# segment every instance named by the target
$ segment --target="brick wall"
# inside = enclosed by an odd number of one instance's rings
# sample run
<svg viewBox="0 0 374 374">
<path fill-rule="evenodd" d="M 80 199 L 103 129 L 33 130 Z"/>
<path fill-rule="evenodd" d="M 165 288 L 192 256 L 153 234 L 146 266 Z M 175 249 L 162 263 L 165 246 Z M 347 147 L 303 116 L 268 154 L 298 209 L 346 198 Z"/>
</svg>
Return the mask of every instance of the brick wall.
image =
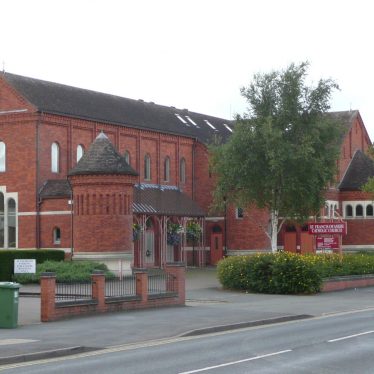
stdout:
<svg viewBox="0 0 374 374">
<path fill-rule="evenodd" d="M 124 251 L 131 252 L 132 248 L 132 228 L 133 218 L 132 213 L 133 191 L 133 186 L 136 181 L 136 177 L 124 175 L 79 175 L 68 177 L 72 186 L 74 199 L 73 236 L 74 248 L 76 252 L 92 252 L 96 251 L 105 252 L 122 252 Z"/>
<path fill-rule="evenodd" d="M 175 282 L 166 284 L 168 293 L 153 295 L 148 295 L 148 277 L 146 272 L 140 271 L 136 273 L 136 296 L 124 297 L 111 299 L 105 297 L 105 279 L 103 274 L 92 274 L 92 300 L 60 304 L 56 304 L 55 299 L 56 281 L 53 273 L 46 273 L 41 275 L 41 322 L 49 322 L 84 315 L 136 309 L 140 309 L 169 306 L 185 305 L 185 266 L 169 265 L 165 268 L 165 272 L 175 277 Z"/>
</svg>

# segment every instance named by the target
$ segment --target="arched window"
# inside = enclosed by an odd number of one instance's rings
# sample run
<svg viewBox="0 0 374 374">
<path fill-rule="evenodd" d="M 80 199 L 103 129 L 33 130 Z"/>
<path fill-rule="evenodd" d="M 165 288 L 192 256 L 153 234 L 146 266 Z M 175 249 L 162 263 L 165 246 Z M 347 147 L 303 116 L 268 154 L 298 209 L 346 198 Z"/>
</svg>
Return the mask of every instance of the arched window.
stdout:
<svg viewBox="0 0 374 374">
<path fill-rule="evenodd" d="M 56 244 L 61 244 L 61 231 L 59 227 L 55 227 L 53 231 L 53 243 Z"/>
<path fill-rule="evenodd" d="M 14 199 L 10 198 L 8 201 L 8 248 L 16 248 L 16 203 Z"/>
<path fill-rule="evenodd" d="M 371 205 L 367 205 L 366 208 L 366 216 L 373 216 L 373 206 Z"/>
<path fill-rule="evenodd" d="M 355 211 L 356 209 L 356 217 L 362 217 L 363 215 L 363 206 L 361 205 L 357 205 Z"/>
<path fill-rule="evenodd" d="M 124 155 L 125 161 L 128 162 L 126 163 L 130 165 L 130 155 L 129 151 L 125 151 Z"/>
<path fill-rule="evenodd" d="M 84 154 L 84 149 L 83 145 L 79 144 L 77 147 L 77 162 L 79 162 L 79 161 L 82 157 Z"/>
<path fill-rule="evenodd" d="M 4 142 L 0 142 L 0 172 L 5 172 L 6 170 L 6 146 Z"/>
<path fill-rule="evenodd" d="M 351 205 L 347 205 L 345 209 L 345 213 L 346 217 L 352 217 L 353 215 L 353 209 Z"/>
<path fill-rule="evenodd" d="M 0 193 L 0 247 L 3 248 L 4 248 L 5 240 L 5 229 L 4 231 L 5 225 L 5 220 L 4 201 L 4 195 L 1 191 Z"/>
<path fill-rule="evenodd" d="M 58 173 L 59 171 L 59 147 L 58 143 L 54 142 L 51 147 L 51 171 L 55 173 Z"/>
<path fill-rule="evenodd" d="M 149 154 L 146 154 L 144 158 L 144 179 L 147 180 L 151 180 L 151 158 Z"/>
<path fill-rule="evenodd" d="M 166 181 L 166 182 L 170 180 L 170 158 L 167 156 L 164 161 L 164 181 Z"/>
<path fill-rule="evenodd" d="M 184 158 L 183 157 L 180 161 L 180 181 L 181 183 L 185 183 L 186 181 L 186 162 Z"/>
</svg>

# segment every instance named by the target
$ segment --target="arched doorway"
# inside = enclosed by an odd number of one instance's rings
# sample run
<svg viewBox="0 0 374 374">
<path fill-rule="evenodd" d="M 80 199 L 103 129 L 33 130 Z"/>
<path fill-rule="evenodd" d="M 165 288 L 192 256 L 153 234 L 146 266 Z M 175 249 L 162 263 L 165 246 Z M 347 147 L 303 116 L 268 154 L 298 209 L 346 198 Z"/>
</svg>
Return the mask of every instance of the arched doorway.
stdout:
<svg viewBox="0 0 374 374">
<path fill-rule="evenodd" d="M 216 225 L 212 228 L 211 232 L 210 249 L 210 256 L 211 262 L 210 260 L 211 265 L 216 265 L 223 257 L 223 239 L 222 230 L 220 226 Z"/>
</svg>

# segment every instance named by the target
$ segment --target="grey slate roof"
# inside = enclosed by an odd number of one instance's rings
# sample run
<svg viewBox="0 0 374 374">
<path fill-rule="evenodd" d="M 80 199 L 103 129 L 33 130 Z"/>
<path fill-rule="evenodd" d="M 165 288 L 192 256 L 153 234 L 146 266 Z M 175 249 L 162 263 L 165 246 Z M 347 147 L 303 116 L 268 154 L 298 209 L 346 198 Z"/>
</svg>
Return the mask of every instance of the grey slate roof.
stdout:
<svg viewBox="0 0 374 374">
<path fill-rule="evenodd" d="M 134 193 L 133 214 L 150 214 L 174 216 L 195 217 L 200 217 L 205 216 L 204 211 L 197 205 L 198 204 L 176 187 L 147 184 L 137 184 L 134 189 Z"/>
<path fill-rule="evenodd" d="M 204 212 L 191 198 L 174 186 L 168 186 L 148 184 L 136 184 L 134 188 L 133 211 L 134 214 L 147 214 L 192 217 L 201 217 L 206 216 Z M 70 198 L 71 194 L 71 190 L 70 185 L 67 179 L 59 180 L 47 180 L 42 187 L 40 191 L 40 196 L 42 199 L 53 198 Z"/>
<path fill-rule="evenodd" d="M 341 182 L 338 187 L 340 191 L 351 191 L 360 190 L 362 186 L 366 183 L 369 177 L 374 177 L 374 161 L 364 154 L 361 150 L 357 150 L 354 155 Z"/>
<path fill-rule="evenodd" d="M 229 120 L 189 111 L 185 109 L 180 109 L 121 97 L 55 83 L 8 73 L 3 73 L 4 79 L 41 112 L 65 115 L 73 117 L 137 128 L 144 129 L 196 138 L 205 143 L 211 141 L 217 134 L 224 140 L 228 138 L 231 132 L 226 126 L 233 127 L 233 122 Z M 205 122 L 209 122 L 215 129 Z M 184 122 L 175 115 L 177 114 Z"/>
<path fill-rule="evenodd" d="M 126 161 L 124 157 L 118 153 L 108 138 L 104 133 L 100 133 L 87 151 L 82 157 L 74 168 L 69 171 L 68 175 L 82 175 L 113 174 L 132 175 L 137 176 L 138 174 Z"/>
<path fill-rule="evenodd" d="M 70 185 L 67 179 L 57 179 L 55 180 L 47 180 L 43 185 L 40 190 L 40 197 L 41 199 L 50 198 L 63 198 L 70 197 L 71 195 L 71 190 Z"/>
</svg>

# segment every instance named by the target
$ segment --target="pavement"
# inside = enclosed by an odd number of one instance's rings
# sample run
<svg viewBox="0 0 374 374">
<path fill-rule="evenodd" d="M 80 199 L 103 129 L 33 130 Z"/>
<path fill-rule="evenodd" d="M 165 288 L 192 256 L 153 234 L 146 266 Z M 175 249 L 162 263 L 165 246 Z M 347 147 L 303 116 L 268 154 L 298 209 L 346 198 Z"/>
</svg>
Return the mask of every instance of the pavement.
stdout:
<svg viewBox="0 0 374 374">
<path fill-rule="evenodd" d="M 216 271 L 213 267 L 204 269 L 188 269 L 186 279 L 186 291 L 187 299 L 185 307 L 172 307 L 133 311 L 128 311 L 80 317 L 54 322 L 40 323 L 40 298 L 35 295 L 31 297 L 20 296 L 19 313 L 19 326 L 14 329 L 0 329 L 0 365 L 9 363 L 26 361 L 38 358 L 45 358 L 91 350 L 172 337 L 194 335 L 249 326 L 266 324 L 338 313 L 374 308 L 374 287 L 364 288 L 304 296 L 274 295 L 256 294 L 224 290 L 220 286 L 216 278 Z M 21 287 L 21 292 L 38 292 L 38 286 Z"/>
</svg>

